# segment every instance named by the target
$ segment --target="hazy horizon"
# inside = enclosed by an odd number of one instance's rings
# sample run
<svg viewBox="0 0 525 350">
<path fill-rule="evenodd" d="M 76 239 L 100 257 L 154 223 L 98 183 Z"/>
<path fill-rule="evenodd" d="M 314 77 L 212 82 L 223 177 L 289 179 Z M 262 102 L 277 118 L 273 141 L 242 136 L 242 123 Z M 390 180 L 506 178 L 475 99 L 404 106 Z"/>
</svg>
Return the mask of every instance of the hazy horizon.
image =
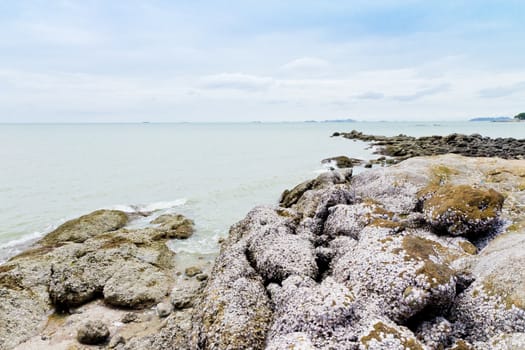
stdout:
<svg viewBox="0 0 525 350">
<path fill-rule="evenodd" d="M 524 29 L 521 18 L 525 11 L 525 3 L 518 1 L 443 1 L 438 3 L 414 0 L 344 1 L 322 2 L 311 1 L 265 2 L 242 1 L 190 2 L 160 0 L 102 1 L 59 0 L 46 2 L 23 0 L 0 4 L 0 123 L 199 122 L 286 122 L 350 118 L 362 121 L 462 121 L 477 117 L 513 116 L 525 109 Z"/>
</svg>

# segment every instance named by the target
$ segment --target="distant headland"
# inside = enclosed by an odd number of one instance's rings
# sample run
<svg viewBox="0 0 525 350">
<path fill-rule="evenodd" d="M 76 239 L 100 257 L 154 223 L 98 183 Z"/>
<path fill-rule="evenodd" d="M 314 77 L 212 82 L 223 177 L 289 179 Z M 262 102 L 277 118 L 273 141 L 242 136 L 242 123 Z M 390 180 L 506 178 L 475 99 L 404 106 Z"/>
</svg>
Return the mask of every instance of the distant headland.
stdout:
<svg viewBox="0 0 525 350">
<path fill-rule="evenodd" d="M 512 118 L 507 116 L 489 117 L 478 117 L 470 119 L 469 120 L 469 121 L 474 122 L 512 122 L 521 121 L 525 120 L 525 111 L 524 113 L 520 113 Z"/>
</svg>

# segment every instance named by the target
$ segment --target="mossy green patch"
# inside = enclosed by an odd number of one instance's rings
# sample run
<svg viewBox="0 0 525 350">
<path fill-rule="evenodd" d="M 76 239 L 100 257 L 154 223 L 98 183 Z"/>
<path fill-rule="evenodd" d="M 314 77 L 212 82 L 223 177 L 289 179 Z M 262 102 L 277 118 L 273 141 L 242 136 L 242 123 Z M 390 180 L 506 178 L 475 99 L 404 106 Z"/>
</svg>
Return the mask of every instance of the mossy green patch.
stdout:
<svg viewBox="0 0 525 350">
<path fill-rule="evenodd" d="M 374 324 L 373 329 L 368 334 L 360 338 L 361 343 L 365 346 L 365 350 L 369 348 L 369 344 L 373 339 L 380 343 L 388 334 L 399 340 L 406 350 L 423 350 L 423 348 L 415 338 L 408 338 L 402 335 L 398 330 L 394 328 L 389 326 L 382 322 L 378 322 Z"/>
<path fill-rule="evenodd" d="M 423 262 L 423 266 L 417 270 L 417 274 L 422 274 L 427 277 L 427 281 L 430 283 L 431 287 L 437 287 L 438 285 L 447 284 L 454 275 L 454 271 L 445 262 L 441 263 L 436 262 L 429 257 L 434 256 L 446 256 L 449 250 L 437 242 L 424 238 L 412 235 L 408 235 L 403 238 L 402 246 L 405 253 L 405 260 L 409 261 L 414 260 Z"/>
</svg>

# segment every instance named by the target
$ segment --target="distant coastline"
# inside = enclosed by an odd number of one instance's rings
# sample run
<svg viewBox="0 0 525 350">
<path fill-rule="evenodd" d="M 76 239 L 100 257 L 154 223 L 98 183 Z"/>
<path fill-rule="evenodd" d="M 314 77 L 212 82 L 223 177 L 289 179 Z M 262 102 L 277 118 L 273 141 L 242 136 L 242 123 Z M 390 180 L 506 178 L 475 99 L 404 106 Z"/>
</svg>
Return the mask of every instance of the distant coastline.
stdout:
<svg viewBox="0 0 525 350">
<path fill-rule="evenodd" d="M 469 119 L 470 122 L 504 122 L 517 121 L 513 119 L 514 118 L 503 116 L 499 116 L 501 117 L 478 117 Z"/>
</svg>

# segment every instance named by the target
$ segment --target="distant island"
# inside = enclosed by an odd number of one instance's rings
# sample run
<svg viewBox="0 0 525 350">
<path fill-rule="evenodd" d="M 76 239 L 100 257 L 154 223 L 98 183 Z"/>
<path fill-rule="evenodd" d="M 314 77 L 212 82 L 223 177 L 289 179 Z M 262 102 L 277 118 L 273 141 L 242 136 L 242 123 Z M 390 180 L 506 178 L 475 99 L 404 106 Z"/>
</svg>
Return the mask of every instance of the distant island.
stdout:
<svg viewBox="0 0 525 350">
<path fill-rule="evenodd" d="M 503 116 L 499 117 L 480 117 L 469 119 L 469 121 L 474 122 L 503 122 L 512 121 L 512 118 Z"/>
<path fill-rule="evenodd" d="M 313 120 L 307 120 L 303 122 L 307 123 L 343 123 L 352 122 L 356 122 L 356 120 L 348 118 L 346 119 L 336 119 L 319 121 Z"/>
<path fill-rule="evenodd" d="M 504 116 L 496 117 L 480 117 L 469 119 L 470 122 L 516 122 L 525 121 L 525 112 L 522 112 L 513 117 L 514 118 Z"/>
<path fill-rule="evenodd" d="M 514 117 L 514 119 L 520 121 L 524 121 L 525 119 L 525 112 L 521 112 L 523 113 L 520 113 Z"/>
</svg>

